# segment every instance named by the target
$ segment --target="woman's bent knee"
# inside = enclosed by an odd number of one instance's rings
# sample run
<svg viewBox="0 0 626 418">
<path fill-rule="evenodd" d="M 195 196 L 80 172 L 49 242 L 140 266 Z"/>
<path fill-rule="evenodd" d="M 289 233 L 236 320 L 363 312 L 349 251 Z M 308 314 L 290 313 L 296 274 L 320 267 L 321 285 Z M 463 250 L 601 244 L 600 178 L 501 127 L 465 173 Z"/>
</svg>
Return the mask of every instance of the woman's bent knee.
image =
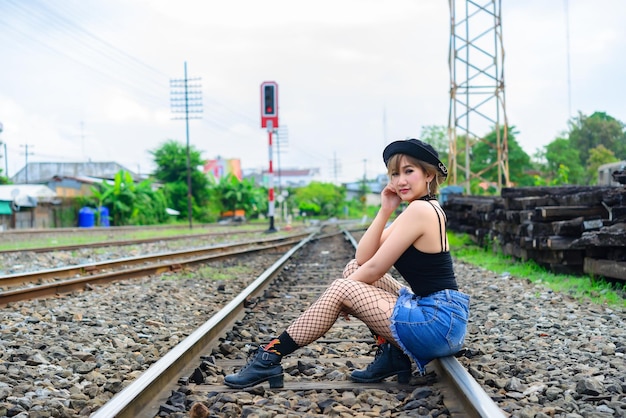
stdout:
<svg viewBox="0 0 626 418">
<path fill-rule="evenodd" d="M 343 278 L 347 278 L 359 268 L 359 264 L 357 263 L 356 259 L 353 259 L 347 263 L 343 271 Z"/>
</svg>

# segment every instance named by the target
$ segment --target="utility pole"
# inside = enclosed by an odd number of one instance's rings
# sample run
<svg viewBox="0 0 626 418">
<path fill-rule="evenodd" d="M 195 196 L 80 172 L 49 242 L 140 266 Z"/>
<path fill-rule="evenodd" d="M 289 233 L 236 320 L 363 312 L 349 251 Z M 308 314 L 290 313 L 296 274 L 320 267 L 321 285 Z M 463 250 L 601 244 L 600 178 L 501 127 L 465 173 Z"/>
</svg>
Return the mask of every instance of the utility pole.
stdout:
<svg viewBox="0 0 626 418">
<path fill-rule="evenodd" d="M 202 95 L 200 82 L 201 78 L 188 78 L 187 71 L 187 62 L 184 63 L 184 79 L 170 79 L 171 95 L 171 109 L 174 114 L 180 113 L 185 115 L 178 117 L 172 119 L 185 120 L 186 124 L 186 145 L 187 185 L 188 189 L 187 194 L 189 228 L 192 229 L 192 191 L 191 172 L 190 149 L 189 119 L 199 119 L 202 117 L 196 114 L 202 113 Z"/>
<path fill-rule="evenodd" d="M 24 154 L 25 158 L 25 184 L 29 184 L 28 167 L 28 155 L 34 155 L 34 153 L 28 151 L 29 145 L 27 144 L 20 144 L 20 147 L 25 148 Z"/>
</svg>

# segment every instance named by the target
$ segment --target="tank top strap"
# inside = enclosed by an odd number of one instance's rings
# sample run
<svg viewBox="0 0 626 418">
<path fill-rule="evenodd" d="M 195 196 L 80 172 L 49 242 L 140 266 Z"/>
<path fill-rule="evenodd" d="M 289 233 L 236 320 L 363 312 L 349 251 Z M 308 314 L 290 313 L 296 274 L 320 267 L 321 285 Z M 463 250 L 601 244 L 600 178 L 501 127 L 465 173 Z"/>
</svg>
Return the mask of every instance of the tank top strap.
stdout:
<svg viewBox="0 0 626 418">
<path fill-rule="evenodd" d="M 444 222 L 446 222 L 447 218 L 445 213 L 442 208 L 435 205 L 430 201 L 434 199 L 427 199 L 429 200 L 424 199 L 432 206 L 436 213 L 439 225 L 440 239 L 441 246 L 442 248 L 441 253 L 445 252 L 447 245 L 447 234 L 444 234 L 442 230 L 442 217 Z"/>
</svg>

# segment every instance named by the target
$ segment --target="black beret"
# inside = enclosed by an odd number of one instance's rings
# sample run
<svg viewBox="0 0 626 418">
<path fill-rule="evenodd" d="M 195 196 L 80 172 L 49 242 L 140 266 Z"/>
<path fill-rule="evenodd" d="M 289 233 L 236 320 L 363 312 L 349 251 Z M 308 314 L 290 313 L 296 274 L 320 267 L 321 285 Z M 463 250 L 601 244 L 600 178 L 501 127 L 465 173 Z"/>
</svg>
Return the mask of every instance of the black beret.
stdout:
<svg viewBox="0 0 626 418">
<path fill-rule="evenodd" d="M 383 152 L 383 159 L 386 166 L 390 158 L 396 154 L 403 154 L 411 156 L 421 161 L 434 165 L 443 176 L 445 178 L 447 178 L 448 172 L 447 168 L 443 162 L 439 158 L 439 154 L 432 146 L 417 139 L 410 139 L 395 141 L 386 146 Z"/>
</svg>

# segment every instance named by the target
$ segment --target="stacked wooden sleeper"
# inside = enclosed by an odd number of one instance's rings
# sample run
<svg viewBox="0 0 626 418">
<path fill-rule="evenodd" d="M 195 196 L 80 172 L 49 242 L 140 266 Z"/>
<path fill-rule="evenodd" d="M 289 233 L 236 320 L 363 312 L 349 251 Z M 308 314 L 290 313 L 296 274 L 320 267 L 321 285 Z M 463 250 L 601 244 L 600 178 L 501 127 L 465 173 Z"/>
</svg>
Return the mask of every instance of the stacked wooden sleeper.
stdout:
<svg viewBox="0 0 626 418">
<path fill-rule="evenodd" d="M 444 205 L 449 221 L 449 230 L 468 233 L 481 245 L 491 244 L 494 250 L 524 261 L 531 260 L 557 273 L 589 274 L 626 281 L 626 187 L 563 186 L 549 187 L 504 188 L 500 196 L 450 196 Z"/>
</svg>

